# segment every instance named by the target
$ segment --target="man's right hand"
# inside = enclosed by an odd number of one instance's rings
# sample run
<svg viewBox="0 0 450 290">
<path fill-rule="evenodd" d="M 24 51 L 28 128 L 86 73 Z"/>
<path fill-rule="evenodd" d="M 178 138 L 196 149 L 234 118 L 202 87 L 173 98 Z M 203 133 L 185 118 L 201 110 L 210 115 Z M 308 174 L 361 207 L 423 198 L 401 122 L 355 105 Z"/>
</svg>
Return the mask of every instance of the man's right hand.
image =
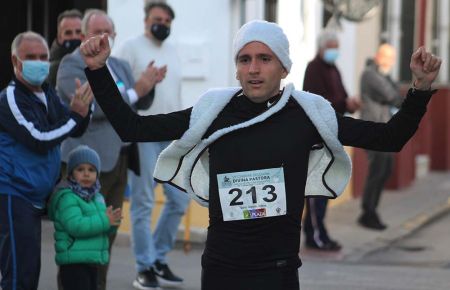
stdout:
<svg viewBox="0 0 450 290">
<path fill-rule="evenodd" d="M 110 54 L 111 50 L 109 46 L 108 37 L 108 33 L 103 33 L 102 35 L 94 36 L 82 42 L 80 46 L 80 51 L 84 61 L 90 70 L 95 70 L 105 66 L 107 60 Z"/>
</svg>

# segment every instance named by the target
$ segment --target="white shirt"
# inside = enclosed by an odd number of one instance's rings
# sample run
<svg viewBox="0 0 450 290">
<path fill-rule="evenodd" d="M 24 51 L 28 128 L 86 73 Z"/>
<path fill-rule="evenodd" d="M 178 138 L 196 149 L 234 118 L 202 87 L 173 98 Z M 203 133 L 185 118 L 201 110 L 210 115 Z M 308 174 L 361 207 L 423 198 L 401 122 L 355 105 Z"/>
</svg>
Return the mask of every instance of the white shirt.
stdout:
<svg viewBox="0 0 450 290">
<path fill-rule="evenodd" d="M 46 96 L 44 92 L 34 92 L 34 93 L 42 102 L 45 106 L 47 109 L 47 103 Z"/>
<path fill-rule="evenodd" d="M 163 114 L 183 109 L 181 95 L 181 68 L 179 56 L 174 45 L 166 40 L 160 45 L 155 41 L 150 39 L 144 35 L 127 40 L 118 51 L 116 56 L 125 60 L 130 64 L 135 80 L 138 80 L 143 72 L 151 61 L 155 61 L 154 66 L 159 67 L 167 65 L 167 72 L 165 78 L 155 86 L 155 96 L 152 104 L 149 109 L 137 111 L 140 115 Z"/>
</svg>

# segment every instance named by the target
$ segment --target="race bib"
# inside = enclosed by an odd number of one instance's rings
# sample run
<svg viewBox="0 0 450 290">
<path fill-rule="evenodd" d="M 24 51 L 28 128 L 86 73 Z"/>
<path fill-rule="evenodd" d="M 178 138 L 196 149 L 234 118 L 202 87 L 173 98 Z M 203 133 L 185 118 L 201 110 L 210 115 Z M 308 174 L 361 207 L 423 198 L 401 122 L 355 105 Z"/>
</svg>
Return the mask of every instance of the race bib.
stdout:
<svg viewBox="0 0 450 290">
<path fill-rule="evenodd" d="M 254 219 L 286 215 L 286 197 L 284 177 L 284 171 L 281 166 L 280 168 L 276 168 L 248 171 L 220 174 L 217 175 L 220 201 L 223 214 L 224 221 Z"/>
</svg>

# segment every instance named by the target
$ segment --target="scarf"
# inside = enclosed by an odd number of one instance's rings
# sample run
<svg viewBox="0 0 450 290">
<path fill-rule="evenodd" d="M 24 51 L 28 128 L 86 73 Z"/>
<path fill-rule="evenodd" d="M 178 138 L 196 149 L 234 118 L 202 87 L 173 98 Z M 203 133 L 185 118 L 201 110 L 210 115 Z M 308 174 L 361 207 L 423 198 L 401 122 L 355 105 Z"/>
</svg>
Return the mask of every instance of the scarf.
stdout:
<svg viewBox="0 0 450 290">
<path fill-rule="evenodd" d="M 81 198 L 87 202 L 91 201 L 97 192 L 99 192 L 100 188 L 100 183 L 98 179 L 96 181 L 94 185 L 90 187 L 83 187 L 76 181 L 71 177 L 67 177 L 68 184 L 70 189 Z"/>
</svg>

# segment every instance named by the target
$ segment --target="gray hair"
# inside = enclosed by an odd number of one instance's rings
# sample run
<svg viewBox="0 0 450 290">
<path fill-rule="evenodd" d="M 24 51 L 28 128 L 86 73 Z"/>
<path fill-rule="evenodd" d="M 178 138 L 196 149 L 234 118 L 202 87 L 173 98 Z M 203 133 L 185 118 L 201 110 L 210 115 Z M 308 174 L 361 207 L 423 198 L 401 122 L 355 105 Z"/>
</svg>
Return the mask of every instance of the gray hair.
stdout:
<svg viewBox="0 0 450 290">
<path fill-rule="evenodd" d="M 82 20 L 81 27 L 82 32 L 85 36 L 87 34 L 90 18 L 95 15 L 102 15 L 107 17 L 107 18 L 110 22 L 112 26 L 113 32 L 115 32 L 115 28 L 114 23 L 112 19 L 105 11 L 98 9 L 87 9 Z"/>
<path fill-rule="evenodd" d="M 35 32 L 31 31 L 27 31 L 25 32 L 19 33 L 14 39 L 11 45 L 11 55 L 16 55 L 17 57 L 17 52 L 20 45 L 24 40 L 35 41 L 39 41 L 43 43 L 47 50 L 48 53 L 49 51 L 47 41 L 39 34 Z"/>
<path fill-rule="evenodd" d="M 336 32 L 335 32 L 331 30 L 324 30 L 319 34 L 318 41 L 318 48 L 321 49 L 326 47 L 327 43 L 331 41 L 335 41 L 339 43 L 339 40 L 337 35 Z"/>
</svg>

